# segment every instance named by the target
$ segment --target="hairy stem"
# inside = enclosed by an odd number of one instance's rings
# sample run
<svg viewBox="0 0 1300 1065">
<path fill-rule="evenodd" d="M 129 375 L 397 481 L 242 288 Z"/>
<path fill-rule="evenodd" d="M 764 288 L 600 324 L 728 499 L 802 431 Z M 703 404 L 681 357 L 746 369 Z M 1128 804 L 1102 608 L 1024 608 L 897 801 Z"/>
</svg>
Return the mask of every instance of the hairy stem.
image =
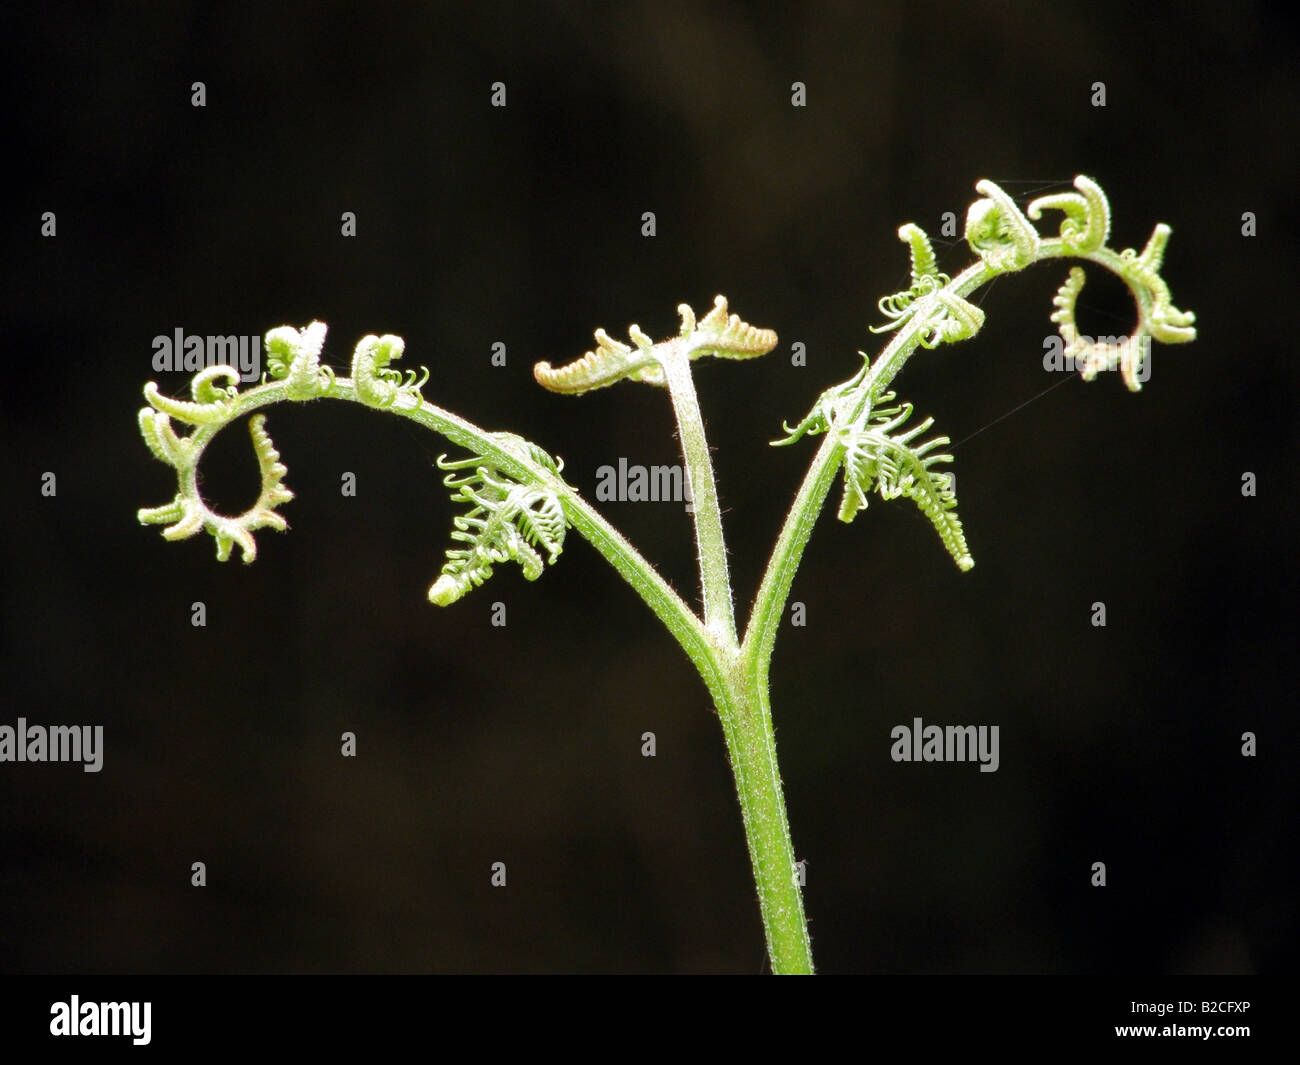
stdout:
<svg viewBox="0 0 1300 1065">
<path fill-rule="evenodd" d="M 674 410 L 692 497 L 692 509 L 700 566 L 705 628 L 724 646 L 734 647 L 737 639 L 729 571 L 719 505 L 709 449 L 687 354 L 683 351 L 674 351 L 663 358 L 662 363 Z"/>
<path fill-rule="evenodd" d="M 711 459 L 688 358 L 684 352 L 671 352 L 662 362 L 673 405 L 690 482 L 707 628 L 729 668 L 725 692 L 714 693 L 740 806 L 772 969 L 775 974 L 810 974 L 814 968 L 779 771 L 767 688 L 766 665 L 758 671 L 740 660 L 725 543 Z"/>
<path fill-rule="evenodd" d="M 778 766 L 766 678 L 737 660 L 727 700 L 717 703 L 739 799 L 772 972 L 779 975 L 803 975 L 813 973 L 811 949 Z"/>
</svg>

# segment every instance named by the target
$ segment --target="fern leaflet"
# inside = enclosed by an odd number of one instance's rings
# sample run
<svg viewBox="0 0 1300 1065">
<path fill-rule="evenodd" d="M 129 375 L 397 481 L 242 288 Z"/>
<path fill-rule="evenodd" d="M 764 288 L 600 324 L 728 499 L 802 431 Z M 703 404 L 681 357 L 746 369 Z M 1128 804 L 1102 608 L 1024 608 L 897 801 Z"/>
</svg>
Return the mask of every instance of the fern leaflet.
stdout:
<svg viewBox="0 0 1300 1065">
<path fill-rule="evenodd" d="M 912 404 L 904 403 L 872 410 L 865 422 L 838 430 L 845 449 L 843 494 L 838 515 L 840 521 L 850 523 L 859 511 L 867 507 L 867 495 L 874 487 L 886 501 L 903 496 L 913 499 L 936 528 L 944 545 L 963 572 L 974 565 L 956 510 L 955 480 L 951 474 L 934 468 L 939 464 L 952 462 L 952 455 L 934 452 L 950 442 L 948 437 L 938 436 L 918 445 L 912 442 L 934 424 L 930 417 L 903 432 L 895 432 L 912 416 Z M 892 392 L 880 396 L 880 402 L 889 403 L 895 398 Z"/>
<path fill-rule="evenodd" d="M 452 545 L 447 552 L 448 560 L 436 582 L 430 588 L 428 598 L 437 605 L 448 606 L 490 578 L 495 564 L 516 561 L 527 580 L 536 580 L 544 570 L 543 550 L 546 554 L 545 562 L 554 563 L 562 551 L 567 523 L 558 494 L 542 485 L 521 483 L 495 469 L 481 455 L 450 462 L 443 455 L 437 460 L 439 468 L 450 471 L 443 483 L 453 490 L 452 502 L 470 504 L 469 512 L 453 517 Z M 545 464 L 553 469 L 559 464 L 548 456 Z"/>
</svg>

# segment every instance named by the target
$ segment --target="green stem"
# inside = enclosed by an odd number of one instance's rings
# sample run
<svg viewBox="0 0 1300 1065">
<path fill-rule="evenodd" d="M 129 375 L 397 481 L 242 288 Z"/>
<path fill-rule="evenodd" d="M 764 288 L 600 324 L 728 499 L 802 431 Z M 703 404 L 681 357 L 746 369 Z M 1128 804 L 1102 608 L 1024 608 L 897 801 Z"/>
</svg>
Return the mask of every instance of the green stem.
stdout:
<svg viewBox="0 0 1300 1065">
<path fill-rule="evenodd" d="M 734 648 L 737 638 L 726 549 L 712 464 L 687 352 L 672 351 L 661 360 L 672 401 L 692 496 L 692 509 L 700 566 L 705 628 L 725 647 Z"/>
<path fill-rule="evenodd" d="M 739 654 L 726 549 L 710 453 L 686 351 L 673 351 L 661 360 L 671 397 L 692 492 L 694 525 L 698 545 L 706 628 L 714 640 L 718 658 L 728 664 L 728 679 L 724 691 L 714 693 L 741 810 L 772 970 L 775 974 L 810 974 L 814 968 L 778 765 L 764 666 L 756 671 Z"/>
<path fill-rule="evenodd" d="M 718 707 L 736 785 L 759 902 L 772 972 L 779 975 L 803 975 L 813 973 L 812 954 L 778 765 L 766 679 L 737 661 L 731 690 Z"/>
</svg>

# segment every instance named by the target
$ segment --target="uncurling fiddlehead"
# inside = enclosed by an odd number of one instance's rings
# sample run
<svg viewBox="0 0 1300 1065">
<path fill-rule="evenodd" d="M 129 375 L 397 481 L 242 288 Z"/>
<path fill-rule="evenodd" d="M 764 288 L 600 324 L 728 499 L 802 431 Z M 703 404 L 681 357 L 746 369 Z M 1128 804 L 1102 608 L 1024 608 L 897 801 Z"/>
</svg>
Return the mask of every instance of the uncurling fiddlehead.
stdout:
<svg viewBox="0 0 1300 1065">
<path fill-rule="evenodd" d="M 1119 367 L 1126 385 L 1132 392 L 1141 389 L 1140 375 L 1150 337 L 1138 331 L 1115 342 L 1094 340 L 1079 333 L 1075 319 L 1075 307 L 1078 296 L 1085 284 L 1086 276 L 1082 268 L 1075 265 L 1053 299 L 1056 309 L 1050 317 L 1056 323 L 1064 344 L 1064 355 L 1078 367 L 1084 380 L 1091 381 L 1101 372 Z"/>
<path fill-rule="evenodd" d="M 838 431 L 844 449 L 843 490 L 838 519 L 849 524 L 867 504 L 867 495 L 873 487 L 886 500 L 905 496 L 915 501 L 939 533 L 942 542 L 963 572 L 974 565 L 956 509 L 957 503 L 953 475 L 935 469 L 938 464 L 952 462 L 952 455 L 933 452 L 951 442 L 942 435 L 917 445 L 912 442 L 934 424 L 929 417 L 906 431 L 896 432 L 912 415 L 911 403 L 877 407 L 859 424 L 842 427 Z M 886 393 L 879 398 L 881 404 L 892 404 L 894 393 Z"/>
<path fill-rule="evenodd" d="M 1117 273 L 1131 289 L 1138 312 L 1138 321 L 1131 333 L 1117 340 L 1095 340 L 1079 332 L 1075 316 L 1077 300 L 1087 278 L 1082 268 L 1074 266 L 1054 298 L 1055 310 L 1051 316 L 1065 345 L 1064 354 L 1078 366 L 1084 380 L 1092 380 L 1100 373 L 1118 367 L 1129 391 L 1141 390 L 1142 367 L 1153 339 L 1166 343 L 1184 343 L 1196 339 L 1195 314 L 1181 311 L 1173 305 L 1167 284 L 1159 274 L 1164 249 L 1171 231 L 1167 225 L 1158 224 L 1141 254 L 1129 248 L 1119 254 Z"/>
<path fill-rule="evenodd" d="M 443 482 L 453 490 L 452 501 L 470 505 L 468 513 L 454 517 L 451 537 L 458 545 L 447 549 L 448 561 L 427 594 L 430 601 L 441 606 L 449 605 L 486 581 L 492 574 L 494 565 L 512 560 L 519 564 L 526 580 L 536 580 L 543 573 L 544 563 L 539 547 L 547 553 L 546 562 L 554 563 L 562 551 L 567 523 L 558 493 L 542 484 L 524 484 L 495 469 L 489 461 L 479 455 L 449 462 L 444 454 L 437 461 L 438 467 L 449 472 Z M 534 445 L 510 434 L 511 439 L 522 443 L 536 460 L 539 454 L 546 460 L 538 463 L 558 473 L 563 464 Z"/>
<path fill-rule="evenodd" d="M 1075 266 L 1053 300 L 1057 309 L 1052 316 L 1066 345 L 1066 353 L 1080 365 L 1085 380 L 1093 380 L 1099 372 L 1119 368 L 1130 391 L 1140 390 L 1140 371 L 1152 338 L 1165 343 L 1184 343 L 1195 339 L 1194 315 L 1174 307 L 1167 284 L 1159 273 L 1171 228 L 1159 223 L 1141 254 L 1130 248 L 1117 254 L 1106 246 L 1112 221 L 1108 198 L 1098 184 L 1081 174 L 1074 179 L 1075 192 L 1055 194 L 1032 200 L 1025 216 L 1005 193 L 991 182 L 981 181 L 976 188 L 987 196 L 972 206 L 967 221 L 967 240 L 989 268 L 998 271 L 1020 269 L 1040 257 L 1063 253 L 1094 261 L 1118 275 L 1131 290 L 1137 310 L 1137 323 L 1129 335 L 1116 341 L 1094 341 L 1078 333 L 1074 318 L 1075 303 L 1085 281 L 1083 271 Z M 1050 241 L 1041 242 L 1029 219 L 1039 220 L 1049 208 L 1064 213 L 1058 236 L 1059 250 L 1049 248 Z"/>
<path fill-rule="evenodd" d="M 1087 177 L 1080 175 L 1073 180 L 1078 193 L 1061 193 L 1037 198 L 1028 205 L 1026 213 L 1029 219 L 1039 221 L 1045 208 L 1059 210 L 1066 214 L 1060 229 L 1060 240 L 1077 254 L 1086 254 L 1104 247 L 1110 232 L 1110 209 L 1108 200 L 1100 186 Z"/>
<path fill-rule="evenodd" d="M 427 376 L 403 375 L 388 365 L 402 355 L 405 343 L 396 335 L 366 336 L 355 347 L 352 379 L 340 379 L 319 360 L 327 330 L 323 322 L 314 322 L 301 330 L 284 325 L 266 334 L 267 375 L 274 379 L 240 395 L 238 372 L 231 366 L 215 366 L 198 373 L 192 384 L 193 403 L 164 397 L 152 381 L 144 389 L 150 405 L 139 412 L 140 431 L 151 452 L 178 472 L 178 491 L 171 503 L 137 512 L 141 524 L 166 524 L 163 534 L 167 540 L 184 539 L 206 529 L 216 540 L 218 560 L 226 561 L 237 543 L 246 563 L 256 559 L 255 529 L 285 530 L 287 522 L 274 508 L 294 497 L 282 481 L 287 471 L 265 428 L 265 414 L 255 413 L 250 420 L 250 432 L 261 475 L 261 492 L 252 507 L 234 518 L 216 513 L 204 502 L 198 488 L 197 467 L 205 449 L 219 430 L 245 412 L 279 399 L 302 401 L 337 393 L 379 408 L 424 404 L 419 391 Z M 503 471 L 487 454 L 453 462 L 439 461 L 456 501 L 470 504 L 470 512 L 454 519 L 453 539 L 464 546 L 451 548 L 443 574 L 428 593 L 431 601 L 445 606 L 485 580 L 496 562 L 517 561 L 529 580 L 542 573 L 544 552 L 551 563 L 560 555 L 567 523 L 559 495 L 563 462 L 525 438 L 511 433 L 480 434 L 485 452 L 504 452 L 537 471 L 536 483 L 523 483 Z M 188 436 L 176 433 L 173 419 L 196 427 Z"/>
<path fill-rule="evenodd" d="M 928 237 L 921 228 L 909 222 L 898 230 L 899 239 L 910 244 L 911 264 L 911 288 L 882 298 L 877 307 L 890 320 L 886 325 L 869 327 L 873 333 L 887 332 L 913 321 L 921 324 L 917 334 L 920 345 L 929 348 L 974 337 L 984 323 L 984 312 L 949 289 L 950 277 L 938 271 L 934 253 Z"/>
<path fill-rule="evenodd" d="M 218 365 L 201 370 L 194 378 L 191 387 L 194 402 L 177 400 L 161 395 L 155 382 L 147 382 L 144 391 L 145 397 L 156 411 L 193 425 L 206 425 L 217 424 L 228 420 L 236 400 L 240 377 L 238 371 L 228 365 Z M 229 387 L 221 388 L 214 383 L 220 379 L 230 382 Z M 152 412 L 146 408 L 141 411 L 141 417 Z M 147 443 L 151 438 L 146 434 Z"/>
<path fill-rule="evenodd" d="M 881 298 L 878 302 L 879 311 L 891 320 L 887 325 L 870 327 L 873 334 L 895 329 L 915 313 L 918 308 L 916 301 L 946 285 L 950 280 L 949 276 L 938 271 L 933 249 L 928 237 L 921 228 L 912 223 L 906 223 L 898 229 L 899 239 L 909 243 L 911 259 L 911 284 L 908 289 Z"/>
<path fill-rule="evenodd" d="M 301 401 L 328 395 L 333 386 L 335 378 L 332 368 L 321 365 L 320 358 L 327 332 L 326 324 L 315 320 L 308 326 L 300 330 L 287 326 L 276 328 L 267 333 L 265 339 L 267 371 L 272 378 L 286 382 L 285 395 L 292 400 Z"/>
<path fill-rule="evenodd" d="M 205 529 L 215 538 L 218 560 L 227 561 L 235 544 L 239 544 L 244 562 L 254 561 L 257 547 L 252 532 L 262 527 L 283 531 L 288 523 L 274 508 L 294 497 L 282 481 L 287 471 L 266 430 L 263 413 L 250 419 L 250 432 L 260 471 L 261 488 L 256 502 L 241 514 L 233 517 L 215 513 L 204 501 L 198 488 L 197 467 L 203 451 L 217 431 L 236 417 L 240 399 L 238 370 L 225 364 L 202 369 L 192 381 L 193 403 L 162 396 L 154 382 L 147 382 L 143 392 L 150 405 L 139 410 L 138 421 L 143 437 L 152 454 L 178 471 L 178 492 L 170 503 L 137 511 L 141 524 L 166 524 L 162 534 L 168 540 L 185 539 Z M 266 348 L 271 372 L 287 378 L 296 359 L 305 374 L 309 365 L 319 388 L 334 378 L 321 376 L 311 358 L 318 355 L 325 327 L 318 322 L 300 332 L 286 327 L 267 335 Z M 195 431 L 181 437 L 173 426 L 172 419 L 195 427 Z M 296 391 L 291 383 L 285 392 L 293 399 L 307 398 L 301 386 Z"/>
<path fill-rule="evenodd" d="M 969 207 L 965 228 L 965 238 L 970 246 L 992 270 L 999 272 L 1022 269 L 1035 259 L 1039 249 L 1039 237 L 1035 229 L 1008 194 L 993 182 L 981 179 L 976 185 L 976 190 L 984 196 Z"/>
<path fill-rule="evenodd" d="M 534 377 L 541 386 L 555 392 L 577 394 L 612 385 L 625 378 L 660 386 L 667 385 L 661 361 L 675 353 L 685 353 L 691 360 L 707 355 L 736 359 L 752 358 L 770 352 L 778 341 L 773 330 L 754 327 L 728 311 L 726 297 L 718 295 L 709 313 L 698 321 L 691 307 L 684 303 L 678 306 L 681 324 L 678 336 L 656 344 L 634 323 L 628 330 L 635 348 L 614 340 L 602 328 L 595 331 L 596 348 L 569 364 L 556 368 L 546 361 L 534 366 Z"/>
<path fill-rule="evenodd" d="M 198 488 L 197 465 L 215 433 L 236 417 L 240 408 L 239 373 L 233 366 L 219 365 L 204 369 L 194 376 L 191 388 L 193 403 L 163 396 L 154 382 L 147 383 L 143 392 L 150 406 L 140 410 L 138 420 L 142 435 L 152 454 L 178 471 L 178 491 L 171 503 L 137 512 L 141 524 L 167 524 L 162 535 L 169 540 L 185 539 L 205 529 L 215 538 L 218 560 L 227 561 L 234 545 L 239 545 L 244 563 L 253 562 L 257 552 L 253 531 L 264 527 L 283 532 L 288 523 L 274 508 L 294 497 L 283 483 L 286 469 L 265 428 L 265 415 L 258 413 L 250 419 L 249 429 L 260 471 L 261 489 L 254 504 L 238 516 L 219 515 L 205 503 Z M 333 371 L 319 362 L 328 327 L 319 320 L 300 330 L 286 325 L 269 331 L 264 338 L 267 372 L 287 400 L 301 401 L 328 395 L 336 383 Z M 197 427 L 187 436 L 177 435 L 171 419 Z"/>
<path fill-rule="evenodd" d="M 161 534 L 168 540 L 185 539 L 206 528 L 216 540 L 218 561 L 228 561 L 233 545 L 239 544 L 245 564 L 256 558 L 256 545 L 252 532 L 258 528 L 287 529 L 287 521 L 273 508 L 294 498 L 293 493 L 282 483 L 287 470 L 264 427 L 265 415 L 259 413 L 250 418 L 249 427 L 261 477 L 261 488 L 257 501 L 247 510 L 234 518 L 216 514 L 203 501 L 197 487 L 195 466 L 197 458 L 186 445 L 189 440 L 177 440 L 166 413 L 146 410 L 141 411 L 140 422 L 146 441 L 157 456 L 177 467 L 181 474 L 180 489 L 172 502 L 156 508 L 143 508 L 137 513 L 141 524 L 168 524 Z"/>
<path fill-rule="evenodd" d="M 361 398 L 366 404 L 383 409 L 391 406 L 402 396 L 418 404 L 421 399 L 421 389 L 429 377 L 429 370 L 423 366 L 419 375 L 409 370 L 404 374 L 388 365 L 400 359 L 404 351 L 404 340 L 397 336 L 387 334 L 383 336 L 368 335 L 356 344 L 352 362 L 352 380 Z"/>
<path fill-rule="evenodd" d="M 1035 198 L 1024 213 L 997 184 L 983 179 L 975 187 L 982 197 L 967 212 L 966 239 L 981 261 L 954 280 L 939 271 L 929 239 L 919 227 L 909 223 L 898 230 L 899 238 L 911 246 L 911 288 L 879 300 L 878 308 L 890 322 L 872 329 L 875 333 L 901 329 L 874 374 L 869 363 L 851 379 L 824 391 L 797 426 L 782 423 L 787 436 L 771 443 L 778 447 L 834 429 L 844 450 L 844 493 L 839 518 L 848 521 L 866 504 L 866 493 L 874 483 L 883 496 L 909 495 L 921 505 L 961 569 L 973 566 L 957 516 L 951 477 L 933 468 L 951 458 L 931 452 L 948 441 L 941 437 L 913 449 L 910 441 L 931 423 L 900 434 L 892 434 L 912 408 L 871 408 L 893 397 L 880 394 L 915 345 L 927 348 L 973 336 L 983 325 L 984 313 L 965 298 L 987 275 L 1017 270 L 1047 258 L 1078 257 L 1105 267 L 1125 281 L 1133 295 L 1139 319 L 1131 335 L 1116 343 L 1094 341 L 1078 333 L 1074 308 L 1086 276 L 1076 265 L 1056 295 L 1053 315 L 1068 353 L 1089 381 L 1103 370 L 1119 368 L 1128 387 L 1136 392 L 1148 342 L 1182 343 L 1195 339 L 1194 315 L 1176 308 L 1160 271 L 1170 228 L 1159 223 L 1141 254 L 1130 248 L 1118 253 L 1106 246 L 1111 227 L 1110 204 L 1099 185 L 1082 174 L 1074 179 L 1075 191 Z M 1042 238 L 1031 223 L 1050 209 L 1064 214 L 1057 238 Z"/>
</svg>

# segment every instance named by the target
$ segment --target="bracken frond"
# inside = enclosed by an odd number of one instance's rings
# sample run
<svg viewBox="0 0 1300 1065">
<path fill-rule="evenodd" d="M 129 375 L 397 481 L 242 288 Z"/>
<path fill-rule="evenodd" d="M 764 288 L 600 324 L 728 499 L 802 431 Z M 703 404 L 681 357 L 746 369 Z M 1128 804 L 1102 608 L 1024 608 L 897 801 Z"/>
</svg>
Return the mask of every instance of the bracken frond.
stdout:
<svg viewBox="0 0 1300 1065">
<path fill-rule="evenodd" d="M 437 461 L 438 467 L 449 472 L 443 482 L 453 490 L 452 501 L 469 505 L 469 511 L 453 518 L 452 540 L 442 572 L 429 590 L 428 599 L 436 605 L 448 606 L 489 579 L 495 565 L 509 561 L 519 564 L 526 580 L 536 580 L 543 572 L 544 562 L 538 547 L 547 553 L 545 562 L 554 563 L 562 551 L 567 522 L 558 493 L 539 484 L 523 484 L 500 472 L 479 455 L 449 462 L 444 454 Z M 562 464 L 524 440 L 530 450 L 544 454 L 547 461 L 539 463 L 557 472 Z"/>
<path fill-rule="evenodd" d="M 928 418 L 904 432 L 895 432 L 912 416 L 911 404 L 875 407 L 864 425 L 844 427 L 838 431 L 845 449 L 843 493 L 838 518 L 848 524 L 867 504 L 867 495 L 873 488 L 886 500 L 905 496 L 913 500 L 935 527 L 944 545 L 962 571 L 974 566 L 956 510 L 957 502 L 953 475 L 936 469 L 937 465 L 952 462 L 952 455 L 933 453 L 951 441 L 943 435 L 917 445 L 912 442 L 931 427 L 934 419 Z M 892 392 L 880 396 L 880 404 L 889 404 L 895 399 Z"/>
<path fill-rule="evenodd" d="M 626 379 L 664 386 L 667 380 L 660 362 L 671 354 L 685 352 L 692 360 L 705 355 L 734 359 L 747 359 L 768 353 L 776 346 L 777 337 L 774 331 L 753 326 L 729 312 L 725 297 L 718 295 L 709 313 L 698 321 L 691 307 L 684 303 L 677 306 L 682 322 L 678 336 L 656 344 L 634 323 L 628 331 L 635 348 L 613 339 L 602 328 L 595 331 L 596 347 L 571 363 L 558 368 L 545 361 L 535 364 L 534 377 L 542 387 L 558 393 L 578 394 L 609 386 Z"/>
</svg>

